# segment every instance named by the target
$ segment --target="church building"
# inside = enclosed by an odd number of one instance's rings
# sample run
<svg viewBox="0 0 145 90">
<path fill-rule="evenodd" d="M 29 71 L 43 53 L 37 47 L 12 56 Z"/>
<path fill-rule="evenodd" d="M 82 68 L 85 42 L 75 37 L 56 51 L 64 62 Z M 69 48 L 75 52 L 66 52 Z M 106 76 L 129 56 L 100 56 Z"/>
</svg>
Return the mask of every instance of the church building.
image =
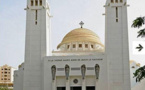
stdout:
<svg viewBox="0 0 145 90">
<path fill-rule="evenodd" d="M 129 59 L 128 37 L 127 0 L 106 0 L 106 4 L 104 5 L 105 9 L 105 45 L 102 44 L 98 35 L 89 29 L 83 27 L 84 22 L 80 22 L 81 27 L 72 30 L 67 34 L 64 37 L 60 43 L 57 47 L 58 51 L 51 51 L 51 42 L 50 37 L 51 39 L 50 18 L 51 18 L 50 13 L 50 9 L 49 5 L 46 0 L 27 0 L 27 8 L 25 8 L 26 12 L 26 31 L 25 54 L 25 62 L 20 66 L 19 70 L 15 71 L 14 78 L 14 90 L 131 90 L 130 83 Z"/>
</svg>

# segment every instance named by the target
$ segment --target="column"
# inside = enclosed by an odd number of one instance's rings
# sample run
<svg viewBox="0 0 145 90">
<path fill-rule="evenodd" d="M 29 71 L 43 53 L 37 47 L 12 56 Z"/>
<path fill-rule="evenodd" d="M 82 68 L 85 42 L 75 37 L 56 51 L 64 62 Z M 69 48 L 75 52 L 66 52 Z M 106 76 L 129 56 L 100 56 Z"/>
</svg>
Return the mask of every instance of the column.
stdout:
<svg viewBox="0 0 145 90">
<path fill-rule="evenodd" d="M 86 86 L 85 79 L 82 79 L 82 90 L 86 90 Z"/>
<path fill-rule="evenodd" d="M 38 6 L 40 6 L 40 0 L 38 0 Z"/>
<path fill-rule="evenodd" d="M 98 80 L 99 79 L 96 79 L 95 88 L 95 90 L 100 90 L 99 87 L 98 83 L 99 85 Z"/>
<path fill-rule="evenodd" d="M 36 4 L 35 1 L 36 0 L 33 0 L 33 6 L 37 6 L 34 4 Z"/>
<path fill-rule="evenodd" d="M 70 87 L 69 80 L 70 79 L 66 80 L 66 90 L 70 90 Z"/>
<path fill-rule="evenodd" d="M 56 80 L 53 80 L 52 83 L 52 90 L 56 90 Z"/>
</svg>

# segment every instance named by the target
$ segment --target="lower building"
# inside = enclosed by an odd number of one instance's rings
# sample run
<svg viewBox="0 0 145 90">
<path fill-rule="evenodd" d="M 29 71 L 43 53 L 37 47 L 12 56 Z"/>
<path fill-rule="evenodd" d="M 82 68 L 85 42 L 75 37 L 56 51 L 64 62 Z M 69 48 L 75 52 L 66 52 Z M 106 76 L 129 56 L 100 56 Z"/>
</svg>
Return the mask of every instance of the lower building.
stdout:
<svg viewBox="0 0 145 90">
<path fill-rule="evenodd" d="M 14 71 L 15 70 L 17 69 L 7 65 L 2 65 L 4 66 L 0 66 L 0 86 L 3 87 L 13 87 L 13 86 L 14 77 L 13 79 Z"/>
</svg>

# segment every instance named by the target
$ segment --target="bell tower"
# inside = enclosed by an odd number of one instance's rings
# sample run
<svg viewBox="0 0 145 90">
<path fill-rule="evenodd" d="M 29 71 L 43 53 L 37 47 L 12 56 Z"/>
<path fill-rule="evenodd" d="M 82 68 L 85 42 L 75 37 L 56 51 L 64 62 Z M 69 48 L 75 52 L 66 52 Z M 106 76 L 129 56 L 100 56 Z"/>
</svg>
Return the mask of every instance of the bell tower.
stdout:
<svg viewBox="0 0 145 90">
<path fill-rule="evenodd" d="M 26 33 L 25 50 L 25 58 L 24 75 L 23 90 L 43 90 L 42 87 L 42 80 L 41 76 L 42 72 L 42 66 L 41 61 L 42 63 L 42 58 L 45 56 L 50 55 L 50 10 L 49 6 L 47 2 L 47 0 L 27 0 L 27 7 L 25 8 L 26 12 Z"/>
<path fill-rule="evenodd" d="M 127 0 L 107 0 L 106 2 L 105 9 L 106 13 L 105 11 L 105 57 L 107 61 L 108 65 L 107 68 L 108 66 L 108 90 L 131 90 L 130 85 L 130 79 L 129 62 L 129 56 L 128 39 L 128 29 L 127 12 Z"/>
</svg>

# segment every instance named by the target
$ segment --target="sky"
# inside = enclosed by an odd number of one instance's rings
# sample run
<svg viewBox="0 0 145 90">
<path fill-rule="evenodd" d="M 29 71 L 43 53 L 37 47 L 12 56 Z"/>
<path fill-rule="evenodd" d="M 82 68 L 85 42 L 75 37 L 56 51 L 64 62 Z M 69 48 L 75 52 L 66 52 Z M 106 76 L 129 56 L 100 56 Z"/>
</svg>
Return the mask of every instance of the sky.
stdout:
<svg viewBox="0 0 145 90">
<path fill-rule="evenodd" d="M 56 50 L 57 45 L 58 45 L 66 34 L 72 30 L 81 26 L 79 24 L 81 20 L 85 23 L 83 28 L 87 28 L 95 32 L 100 38 L 102 43 L 104 44 L 105 21 L 105 16 L 101 15 L 105 12 L 105 8 L 102 6 L 105 5 L 106 0 L 48 0 L 50 7 L 51 11 L 50 11 L 52 16 L 53 16 L 51 20 L 52 44 L 52 50 Z M 9 65 L 17 68 L 20 63 L 24 62 L 25 41 L 26 20 L 26 12 L 24 9 L 26 6 L 26 0 L 0 0 L 0 66 L 7 64 Z M 138 29 L 131 28 L 132 21 L 137 17 L 141 16 L 145 16 L 145 12 L 144 11 L 145 7 L 144 2 L 145 4 L 145 0 L 128 0 L 128 4 L 130 5 L 128 8 L 128 20 L 129 42 L 130 56 L 130 60 L 134 60 L 142 65 L 145 65 L 145 54 L 140 55 L 136 54 L 133 54 L 134 49 L 133 44 L 134 41 L 143 41 L 144 43 L 145 38 L 136 38 Z"/>
</svg>

